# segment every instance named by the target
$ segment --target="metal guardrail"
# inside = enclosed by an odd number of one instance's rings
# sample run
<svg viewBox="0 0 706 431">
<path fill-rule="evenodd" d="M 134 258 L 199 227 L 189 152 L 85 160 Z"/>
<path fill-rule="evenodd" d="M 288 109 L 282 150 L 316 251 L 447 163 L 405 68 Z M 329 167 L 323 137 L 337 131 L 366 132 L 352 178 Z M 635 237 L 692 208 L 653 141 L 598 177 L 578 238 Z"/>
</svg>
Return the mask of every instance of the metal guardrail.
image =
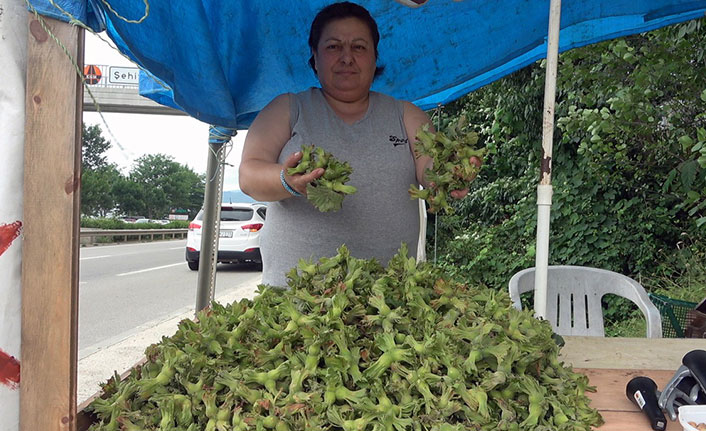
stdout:
<svg viewBox="0 0 706 431">
<path fill-rule="evenodd" d="M 86 237 L 88 243 L 96 243 L 98 237 L 105 237 L 118 238 L 123 237 L 124 241 L 128 241 L 129 237 L 137 237 L 138 241 L 147 236 L 151 240 L 161 236 L 161 239 L 167 239 L 168 234 L 173 239 L 186 237 L 188 229 L 184 228 L 179 229 L 116 229 L 112 230 L 102 229 L 81 229 L 80 233 L 81 241 L 83 244 Z"/>
</svg>

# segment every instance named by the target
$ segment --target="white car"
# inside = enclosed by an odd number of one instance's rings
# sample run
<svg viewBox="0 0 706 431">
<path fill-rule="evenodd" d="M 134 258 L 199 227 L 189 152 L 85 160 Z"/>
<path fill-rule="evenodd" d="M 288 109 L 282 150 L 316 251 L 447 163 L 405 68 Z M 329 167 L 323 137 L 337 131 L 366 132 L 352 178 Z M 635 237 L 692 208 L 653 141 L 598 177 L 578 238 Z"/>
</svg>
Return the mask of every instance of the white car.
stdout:
<svg viewBox="0 0 706 431">
<path fill-rule="evenodd" d="M 261 257 L 259 245 L 259 235 L 265 221 L 266 211 L 266 205 L 259 203 L 242 203 L 232 204 L 222 203 L 221 207 L 220 222 L 220 234 L 218 244 L 218 262 L 237 263 L 249 261 L 261 264 Z M 198 270 L 203 221 L 203 208 L 189 225 L 187 236 L 186 257 L 187 264 L 191 270 Z"/>
</svg>

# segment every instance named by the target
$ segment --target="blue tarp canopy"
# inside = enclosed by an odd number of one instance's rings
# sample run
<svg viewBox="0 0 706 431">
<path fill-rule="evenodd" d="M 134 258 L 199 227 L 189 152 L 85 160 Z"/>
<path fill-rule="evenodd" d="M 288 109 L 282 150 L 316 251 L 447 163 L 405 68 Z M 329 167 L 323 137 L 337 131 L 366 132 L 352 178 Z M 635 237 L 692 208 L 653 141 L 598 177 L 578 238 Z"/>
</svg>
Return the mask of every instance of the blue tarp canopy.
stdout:
<svg viewBox="0 0 706 431">
<path fill-rule="evenodd" d="M 259 111 L 277 94 L 302 90 L 319 84 L 307 62 L 310 55 L 307 40 L 310 23 L 317 12 L 331 1 L 315 0 L 207 0 L 149 1 L 149 8 L 141 1 L 110 1 L 113 11 L 108 10 L 103 2 L 92 0 L 30 0 L 31 5 L 44 14 L 66 20 L 68 13 L 97 30 L 104 29 L 119 48 L 160 82 L 147 75 L 141 78 L 140 93 L 163 104 L 173 106 L 206 123 L 241 129 L 247 127 Z M 431 0 L 422 7 L 410 8 L 391 0 L 360 0 L 378 22 L 381 35 L 379 65 L 385 65 L 385 73 L 375 81 L 373 89 L 410 101 L 425 109 L 449 102 L 546 56 L 549 0 Z M 564 0 L 562 5 L 560 51 L 705 16 L 706 0 Z"/>
</svg>

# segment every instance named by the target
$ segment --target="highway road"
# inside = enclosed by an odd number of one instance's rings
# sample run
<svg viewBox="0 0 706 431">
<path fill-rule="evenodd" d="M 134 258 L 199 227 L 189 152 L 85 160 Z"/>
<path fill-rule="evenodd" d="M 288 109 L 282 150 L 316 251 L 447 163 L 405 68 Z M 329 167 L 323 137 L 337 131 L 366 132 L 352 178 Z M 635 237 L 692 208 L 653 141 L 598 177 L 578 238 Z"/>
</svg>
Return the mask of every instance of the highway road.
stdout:
<svg viewBox="0 0 706 431">
<path fill-rule="evenodd" d="M 197 272 L 188 268 L 184 258 L 186 239 L 176 240 L 82 247 L 80 251 L 79 304 L 79 359 L 130 335 L 190 310 L 194 311 L 197 288 Z M 217 300 L 221 296 L 240 290 L 240 297 L 252 297 L 252 293 L 261 279 L 260 266 L 252 264 L 218 264 L 215 294 Z"/>
</svg>

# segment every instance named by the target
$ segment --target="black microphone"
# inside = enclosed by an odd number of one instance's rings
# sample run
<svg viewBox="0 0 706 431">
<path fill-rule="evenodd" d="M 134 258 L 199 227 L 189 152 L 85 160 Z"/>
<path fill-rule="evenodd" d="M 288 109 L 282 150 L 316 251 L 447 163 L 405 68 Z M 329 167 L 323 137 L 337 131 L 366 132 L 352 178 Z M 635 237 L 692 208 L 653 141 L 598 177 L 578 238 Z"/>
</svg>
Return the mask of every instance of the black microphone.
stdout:
<svg viewBox="0 0 706 431">
<path fill-rule="evenodd" d="M 638 376 L 630 380 L 626 387 L 626 396 L 632 401 L 646 414 L 650 422 L 652 429 L 656 431 L 665 431 L 667 423 L 663 411 L 659 408 L 657 394 L 657 384 L 651 379 L 644 376 Z"/>
</svg>

